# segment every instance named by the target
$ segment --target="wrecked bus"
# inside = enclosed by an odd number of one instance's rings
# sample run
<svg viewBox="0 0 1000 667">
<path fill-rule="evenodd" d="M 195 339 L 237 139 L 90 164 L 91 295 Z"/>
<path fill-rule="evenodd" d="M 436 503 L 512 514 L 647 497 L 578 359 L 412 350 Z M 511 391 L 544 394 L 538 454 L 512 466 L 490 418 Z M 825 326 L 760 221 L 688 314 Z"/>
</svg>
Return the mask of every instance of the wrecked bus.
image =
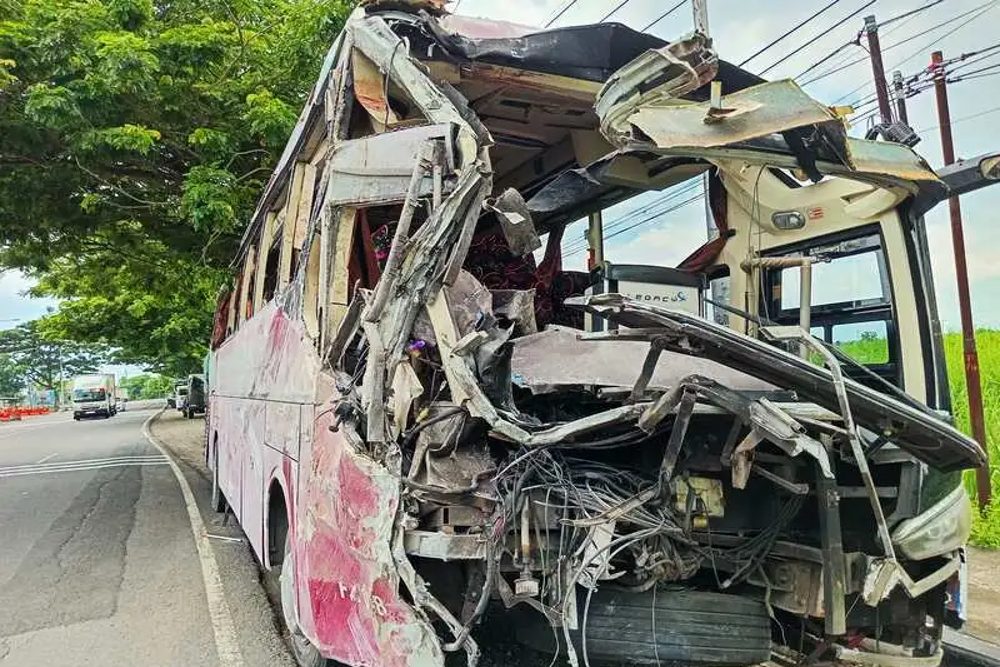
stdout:
<svg viewBox="0 0 1000 667">
<path fill-rule="evenodd" d="M 940 663 L 942 627 L 962 620 L 960 576 L 971 514 L 959 471 L 984 464 L 982 449 L 947 424 L 947 385 L 922 215 L 950 189 L 909 147 L 848 137 L 843 119 L 787 81 L 766 82 L 718 58 L 699 33 L 673 43 L 612 23 L 543 31 L 447 14 L 438 0 L 361 4 L 326 57 L 321 74 L 244 236 L 232 289 L 220 299 L 213 330 L 207 452 L 217 510 L 229 506 L 276 587 L 296 658 L 303 665 L 442 666 L 451 653 L 474 666 L 485 629 L 510 627 L 516 640 L 579 665 L 621 660 L 639 664 L 746 665 L 802 653 L 829 662 L 922 666 Z M 705 178 L 715 235 L 675 269 L 607 263 L 596 221 L 589 234 L 593 273 L 564 271 L 560 244 L 566 225 L 644 192 L 667 188 Z M 831 344 L 862 331 L 877 350 L 859 363 Z"/>
</svg>

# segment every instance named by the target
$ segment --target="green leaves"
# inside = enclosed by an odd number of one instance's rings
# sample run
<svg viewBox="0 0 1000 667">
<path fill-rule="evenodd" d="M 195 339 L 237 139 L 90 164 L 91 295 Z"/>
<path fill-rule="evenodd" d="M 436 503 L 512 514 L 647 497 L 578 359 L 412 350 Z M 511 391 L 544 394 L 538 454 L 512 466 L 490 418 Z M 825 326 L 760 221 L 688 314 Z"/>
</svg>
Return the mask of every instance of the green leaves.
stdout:
<svg viewBox="0 0 1000 667">
<path fill-rule="evenodd" d="M 259 139 L 262 145 L 275 146 L 282 145 L 287 138 L 296 121 L 296 115 L 289 105 L 276 98 L 270 91 L 262 90 L 246 96 L 246 105 L 243 117 L 248 123 L 252 135 Z"/>
<path fill-rule="evenodd" d="M 156 74 L 159 70 L 159 60 L 153 52 L 149 41 L 133 33 L 125 31 L 101 32 L 96 35 L 97 47 L 95 51 L 98 59 L 95 75 L 108 86 L 109 90 L 118 93 L 137 93 L 142 92 L 153 85 Z"/>
<path fill-rule="evenodd" d="M 56 129 L 69 129 L 79 124 L 82 114 L 77 106 L 74 94 L 65 87 L 39 83 L 28 87 L 24 110 L 26 117 L 42 127 Z"/>
<path fill-rule="evenodd" d="M 136 125 L 127 124 L 123 126 L 98 130 L 87 133 L 82 141 L 82 145 L 87 148 L 93 149 L 105 146 L 116 150 L 134 152 L 144 155 L 148 154 L 155 144 L 161 137 L 161 133 L 156 130 Z"/>
<path fill-rule="evenodd" d="M 196 230 L 201 231 L 208 230 L 233 231 L 236 226 L 236 203 L 233 198 L 236 187 L 236 177 L 227 170 L 206 166 L 197 166 L 190 170 L 183 185 L 182 212 Z"/>
<path fill-rule="evenodd" d="M 84 345 L 63 339 L 36 320 L 5 331 L 0 331 L 0 366 L 30 381 L 40 388 L 55 388 L 61 371 L 68 376 L 97 371 L 98 367 L 110 359 L 110 350 L 100 345 Z"/>
<path fill-rule="evenodd" d="M 243 230 L 333 39 L 354 3 L 337 0 L 228 0 L 224 3 L 195 0 L 13 0 L 0 23 L 0 266 L 19 268 L 40 278 L 39 293 L 63 299 L 61 310 L 44 324 L 67 338 L 108 342 L 131 360 L 156 364 L 178 375 L 196 369 L 208 338 L 215 298 Z"/>
<path fill-rule="evenodd" d="M 229 134 L 209 128 L 200 127 L 193 130 L 188 136 L 187 140 L 189 145 L 196 148 L 210 162 L 218 162 L 232 154 L 233 141 Z"/>
<path fill-rule="evenodd" d="M 0 58 L 0 94 L 6 89 L 11 87 L 14 83 L 18 81 L 18 77 L 14 73 L 16 66 L 16 60 Z"/>
</svg>

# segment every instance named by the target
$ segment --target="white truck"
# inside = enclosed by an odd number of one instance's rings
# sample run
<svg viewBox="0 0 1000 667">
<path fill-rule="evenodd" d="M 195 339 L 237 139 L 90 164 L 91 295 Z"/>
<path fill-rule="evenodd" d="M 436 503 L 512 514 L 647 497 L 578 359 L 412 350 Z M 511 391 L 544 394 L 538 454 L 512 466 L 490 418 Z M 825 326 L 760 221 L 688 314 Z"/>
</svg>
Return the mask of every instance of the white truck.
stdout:
<svg viewBox="0 0 1000 667">
<path fill-rule="evenodd" d="M 74 421 L 85 417 L 98 416 L 109 418 L 117 413 L 115 378 L 114 374 L 89 374 L 74 377 L 72 388 L 73 412 Z"/>
</svg>

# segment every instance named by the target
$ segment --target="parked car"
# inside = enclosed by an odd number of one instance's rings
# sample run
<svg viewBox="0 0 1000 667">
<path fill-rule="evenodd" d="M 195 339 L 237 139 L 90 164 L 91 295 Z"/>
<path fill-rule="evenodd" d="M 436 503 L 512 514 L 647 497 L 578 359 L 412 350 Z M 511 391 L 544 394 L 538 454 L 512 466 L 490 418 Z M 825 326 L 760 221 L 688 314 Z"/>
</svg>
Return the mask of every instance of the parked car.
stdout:
<svg viewBox="0 0 1000 667">
<path fill-rule="evenodd" d="M 199 414 L 205 414 L 206 408 L 205 381 L 203 375 L 197 374 L 188 375 L 186 390 L 179 408 L 183 415 L 188 419 L 192 419 Z"/>
<path fill-rule="evenodd" d="M 182 380 L 178 380 L 174 386 L 173 405 L 177 410 L 182 411 L 185 403 L 188 390 L 187 381 L 186 379 Z"/>
</svg>

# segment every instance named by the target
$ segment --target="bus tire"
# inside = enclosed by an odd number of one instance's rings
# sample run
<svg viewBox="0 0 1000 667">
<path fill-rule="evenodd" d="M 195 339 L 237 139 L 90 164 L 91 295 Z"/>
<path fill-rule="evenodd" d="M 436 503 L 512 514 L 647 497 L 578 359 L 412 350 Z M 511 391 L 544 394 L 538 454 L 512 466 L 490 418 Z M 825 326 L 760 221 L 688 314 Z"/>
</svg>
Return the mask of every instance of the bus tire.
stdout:
<svg viewBox="0 0 1000 667">
<path fill-rule="evenodd" d="M 299 628 L 294 601 L 294 558 L 290 543 L 290 537 L 286 535 L 282 557 L 280 579 L 280 601 L 283 621 L 288 632 L 289 644 L 297 664 L 301 667 L 333 667 L 338 664 L 328 660 L 321 655 L 319 651 L 309 640 Z"/>
<path fill-rule="evenodd" d="M 222 513 L 226 511 L 227 502 L 219 483 L 218 445 L 216 441 L 213 456 L 212 493 L 211 498 L 211 506 L 214 511 L 218 513 Z"/>
</svg>

